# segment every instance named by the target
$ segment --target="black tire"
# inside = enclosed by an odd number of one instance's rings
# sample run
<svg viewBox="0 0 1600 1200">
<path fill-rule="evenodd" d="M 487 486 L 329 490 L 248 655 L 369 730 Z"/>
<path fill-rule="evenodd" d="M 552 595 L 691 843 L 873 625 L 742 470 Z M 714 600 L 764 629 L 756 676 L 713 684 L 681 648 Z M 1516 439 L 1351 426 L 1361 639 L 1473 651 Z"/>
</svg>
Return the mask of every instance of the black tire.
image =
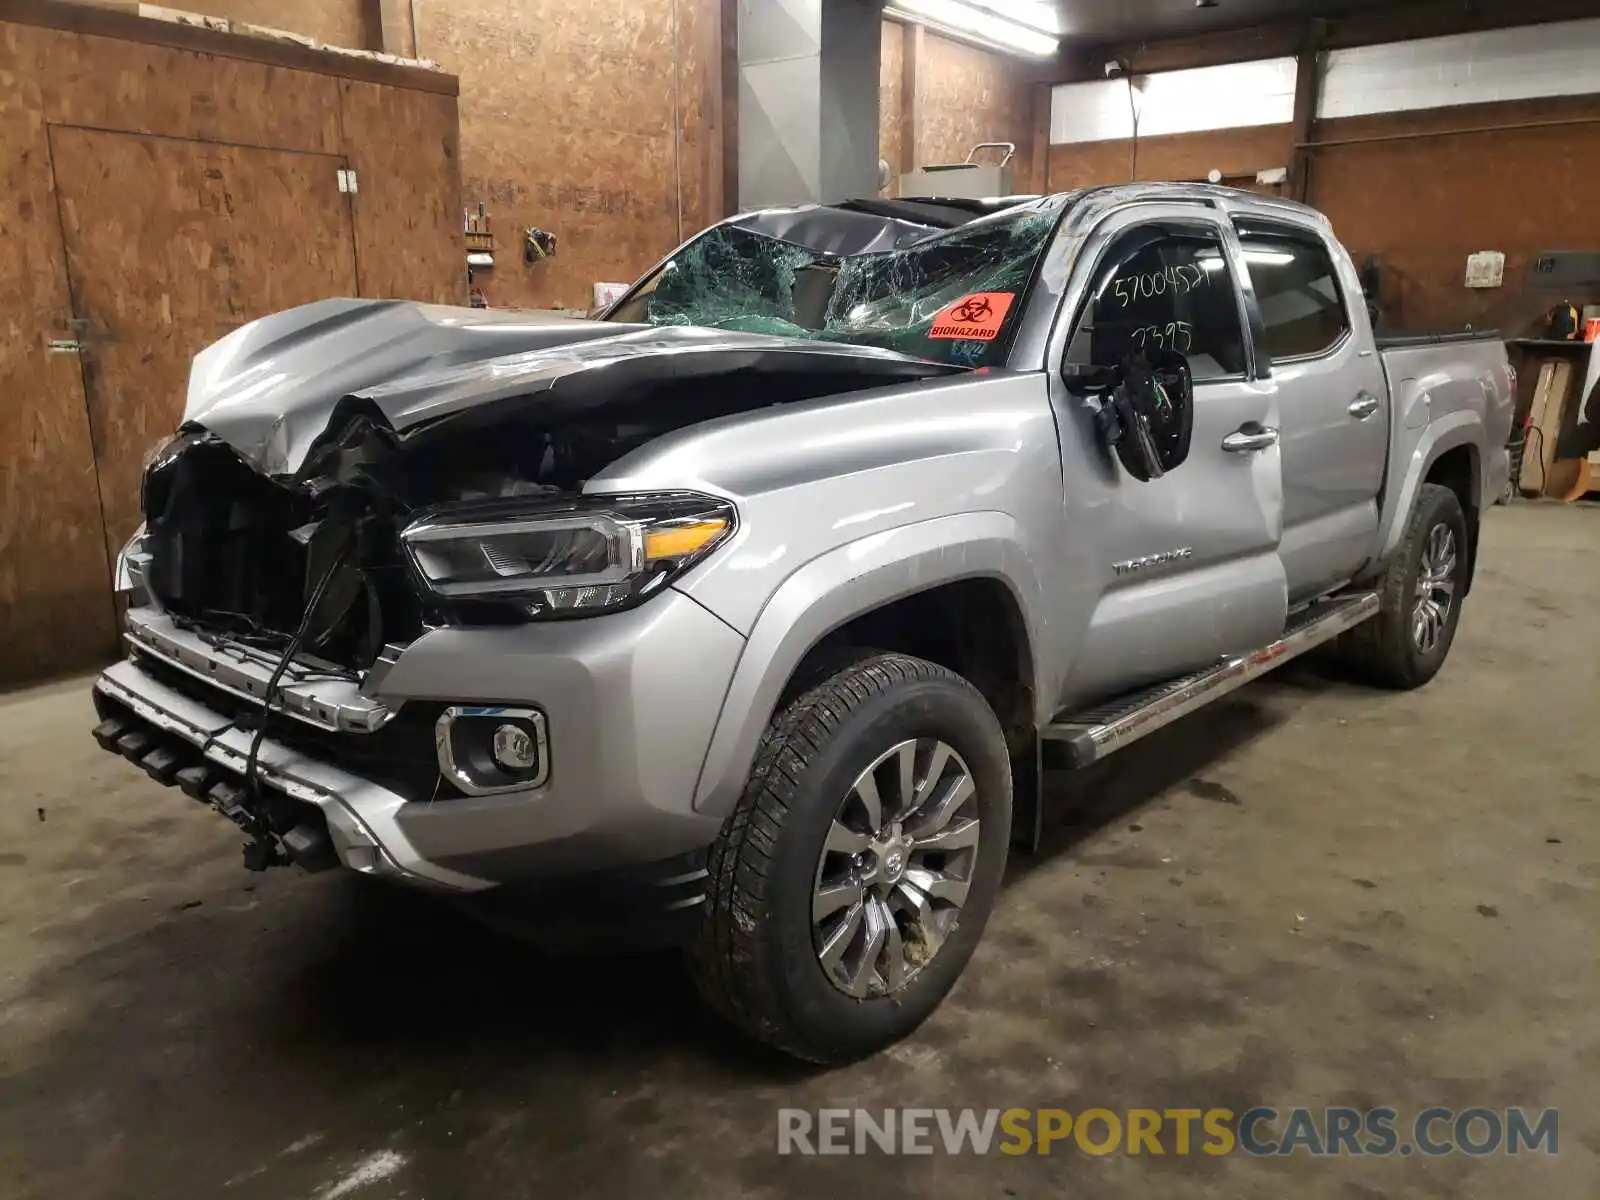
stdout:
<svg viewBox="0 0 1600 1200">
<path fill-rule="evenodd" d="M 976 947 L 998 892 L 1010 839 L 1011 781 L 1007 748 L 999 723 L 981 695 L 968 681 L 931 662 L 893 653 L 874 655 L 844 667 L 789 702 L 765 732 L 746 788 L 710 852 L 708 900 L 690 961 L 699 989 L 712 1006 L 753 1037 L 788 1054 L 817 1063 L 850 1062 L 889 1046 L 919 1027 L 953 987 Z M 856 999 L 835 986 L 819 961 L 813 939 L 812 896 L 824 841 L 857 775 L 891 747 L 911 738 L 937 738 L 957 751 L 970 772 L 981 830 L 965 902 L 953 928 L 930 961 L 893 994 Z"/>
<path fill-rule="evenodd" d="M 1347 633 L 1340 641 L 1341 656 L 1361 679 L 1379 686 L 1405 690 L 1423 686 L 1435 676 L 1447 657 L 1457 629 L 1468 576 L 1470 547 L 1466 518 L 1457 495 L 1447 487 L 1423 483 L 1395 557 L 1378 583 L 1381 605 L 1379 614 Z M 1449 529 L 1455 545 L 1454 594 L 1441 631 L 1430 650 L 1419 649 L 1412 630 L 1420 565 L 1429 538 L 1440 524 Z"/>
</svg>

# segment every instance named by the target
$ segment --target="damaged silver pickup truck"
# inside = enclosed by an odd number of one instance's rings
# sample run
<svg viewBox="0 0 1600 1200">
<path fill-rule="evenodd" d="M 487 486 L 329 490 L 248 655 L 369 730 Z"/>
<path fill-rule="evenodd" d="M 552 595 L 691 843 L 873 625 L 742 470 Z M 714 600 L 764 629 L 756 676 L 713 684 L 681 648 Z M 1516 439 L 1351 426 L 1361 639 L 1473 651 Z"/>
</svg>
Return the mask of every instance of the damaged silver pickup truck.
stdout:
<svg viewBox="0 0 1600 1200">
<path fill-rule="evenodd" d="M 253 322 L 198 355 L 182 428 L 152 459 L 142 482 L 143 526 L 118 560 L 129 654 L 95 682 L 99 742 L 238 823 L 248 866 L 344 867 L 450 895 L 483 917 L 557 943 L 656 940 L 686 946 L 705 996 L 753 1036 L 816 1062 L 857 1058 L 911 1032 L 951 989 L 979 942 L 1013 844 L 1036 842 L 1044 766 L 1086 766 L 1323 642 L 1383 686 L 1421 686 L 1445 661 L 1472 580 L 1480 511 L 1504 483 L 1513 376 L 1492 334 L 1375 341 L 1353 266 L 1322 217 L 1305 207 L 1215 187 L 1143 184 L 988 206 L 872 201 L 736 217 L 691 239 L 595 322 L 394 302 L 329 300 Z"/>
</svg>

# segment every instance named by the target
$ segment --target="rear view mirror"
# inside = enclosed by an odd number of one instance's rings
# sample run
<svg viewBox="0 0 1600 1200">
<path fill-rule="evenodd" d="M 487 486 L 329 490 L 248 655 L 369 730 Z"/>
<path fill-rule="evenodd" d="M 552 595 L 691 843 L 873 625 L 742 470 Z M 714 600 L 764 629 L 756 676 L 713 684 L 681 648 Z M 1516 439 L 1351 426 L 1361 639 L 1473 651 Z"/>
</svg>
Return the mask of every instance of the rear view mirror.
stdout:
<svg viewBox="0 0 1600 1200">
<path fill-rule="evenodd" d="M 1189 365 L 1181 353 L 1159 350 L 1150 356 L 1140 354 L 1128 359 L 1118 371 L 1120 383 L 1104 395 L 1097 421 L 1102 437 L 1131 476 L 1141 482 L 1149 482 L 1182 464 L 1188 456 L 1193 425 L 1193 386 Z"/>
</svg>

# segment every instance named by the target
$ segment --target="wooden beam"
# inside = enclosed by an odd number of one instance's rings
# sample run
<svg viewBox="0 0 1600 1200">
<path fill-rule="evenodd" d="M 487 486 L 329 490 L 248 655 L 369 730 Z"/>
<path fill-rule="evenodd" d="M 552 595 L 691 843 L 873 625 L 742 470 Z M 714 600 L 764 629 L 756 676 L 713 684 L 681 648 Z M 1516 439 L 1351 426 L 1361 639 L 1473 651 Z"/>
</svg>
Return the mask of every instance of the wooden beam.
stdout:
<svg viewBox="0 0 1600 1200">
<path fill-rule="evenodd" d="M 699 37 L 695 52 L 701 65 L 699 102 L 702 115 L 705 152 L 700 162 L 701 174 L 700 184 L 701 208 L 694 216 L 693 224 L 697 229 L 706 227 L 725 216 L 724 199 L 722 128 L 724 123 L 721 60 L 722 33 L 721 26 L 722 0 L 696 0 L 697 6 L 694 25 Z"/>
<path fill-rule="evenodd" d="M 1101 78 L 1101 65 L 1109 55 L 1101 53 L 1103 48 L 1095 46 L 1083 47 L 1063 41 L 1054 59 L 1041 63 L 1036 69 L 1036 78 L 1041 81 L 1055 84 L 1093 81 Z"/>
<path fill-rule="evenodd" d="M 1337 49 L 1594 17 L 1594 0 L 1413 0 L 1409 3 L 1367 8 L 1328 19 L 1323 49 Z M 1133 72 L 1141 74 L 1296 55 L 1303 33 L 1303 22 L 1276 22 L 1238 29 L 1214 31 L 1190 36 L 1090 46 L 1075 52 L 1082 61 L 1075 63 L 1064 53 L 1055 65 L 1054 82 L 1070 82 L 1101 78 L 1100 64 L 1116 57 L 1128 62 Z"/>
<path fill-rule="evenodd" d="M 1039 193 L 1048 194 L 1051 190 L 1049 184 L 1049 172 L 1052 90 L 1051 84 L 1039 83 L 1031 85 L 1032 101 L 1031 159 L 1030 183 Z"/>
<path fill-rule="evenodd" d="M 698 57 L 702 63 L 700 105 L 703 115 L 706 151 L 702 161 L 701 211 L 695 214 L 695 229 L 706 227 L 732 214 L 737 209 L 738 171 L 738 119 L 737 0 L 696 0 L 699 6 L 695 24 L 699 33 Z"/>
<path fill-rule="evenodd" d="M 1185 38 L 1112 45 L 1095 57 L 1095 78 L 1099 77 L 1099 64 L 1112 59 L 1120 59 L 1128 63 L 1133 74 L 1145 74 L 1177 69 L 1217 65 L 1292 55 L 1299 41 L 1299 28 L 1291 26 L 1262 26 L 1243 29 L 1218 31 Z"/>
<path fill-rule="evenodd" d="M 925 51 L 926 31 L 922 25 L 905 25 L 902 57 L 901 106 L 901 130 L 900 161 L 896 166 L 901 175 L 917 170 L 918 162 L 917 152 L 921 122 L 921 92 L 919 82 Z"/>
<path fill-rule="evenodd" d="M 1327 33 L 1326 22 L 1319 20 L 1308 22 L 1298 53 L 1296 83 L 1293 114 L 1293 148 L 1289 165 L 1287 196 L 1303 203 L 1307 198 L 1309 182 L 1310 154 L 1304 144 L 1310 140 L 1319 103 L 1324 61 L 1324 45 Z"/>
<path fill-rule="evenodd" d="M 1475 32 L 1595 17 L 1594 0 L 1476 0 L 1468 5 L 1459 0 L 1434 0 L 1430 3 L 1388 6 L 1357 12 L 1330 21 L 1327 48 L 1340 48 L 1461 33 Z"/>
<path fill-rule="evenodd" d="M 718 176 L 711 215 L 716 219 L 734 214 L 740 208 L 739 187 L 739 80 L 738 19 L 740 0 L 712 0 L 716 9 L 716 52 L 709 62 L 713 64 L 708 74 L 714 75 L 717 94 L 714 105 L 707 107 L 721 135 L 709 158 L 717 164 Z"/>
</svg>

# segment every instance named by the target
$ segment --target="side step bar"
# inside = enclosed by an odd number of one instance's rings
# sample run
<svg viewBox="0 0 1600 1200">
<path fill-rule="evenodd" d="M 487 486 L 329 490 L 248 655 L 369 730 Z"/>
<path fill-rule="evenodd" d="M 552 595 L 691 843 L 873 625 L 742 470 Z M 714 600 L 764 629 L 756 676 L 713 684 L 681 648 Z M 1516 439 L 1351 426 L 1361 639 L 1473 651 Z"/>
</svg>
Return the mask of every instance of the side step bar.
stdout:
<svg viewBox="0 0 1600 1200">
<path fill-rule="evenodd" d="M 1219 698 L 1329 640 L 1376 614 L 1381 604 L 1376 592 L 1336 597 L 1310 606 L 1293 615 L 1282 638 L 1252 653 L 1228 658 L 1213 667 L 1113 699 L 1077 713 L 1065 714 L 1039 730 L 1040 741 L 1062 745 L 1071 768 L 1086 767 Z"/>
</svg>

